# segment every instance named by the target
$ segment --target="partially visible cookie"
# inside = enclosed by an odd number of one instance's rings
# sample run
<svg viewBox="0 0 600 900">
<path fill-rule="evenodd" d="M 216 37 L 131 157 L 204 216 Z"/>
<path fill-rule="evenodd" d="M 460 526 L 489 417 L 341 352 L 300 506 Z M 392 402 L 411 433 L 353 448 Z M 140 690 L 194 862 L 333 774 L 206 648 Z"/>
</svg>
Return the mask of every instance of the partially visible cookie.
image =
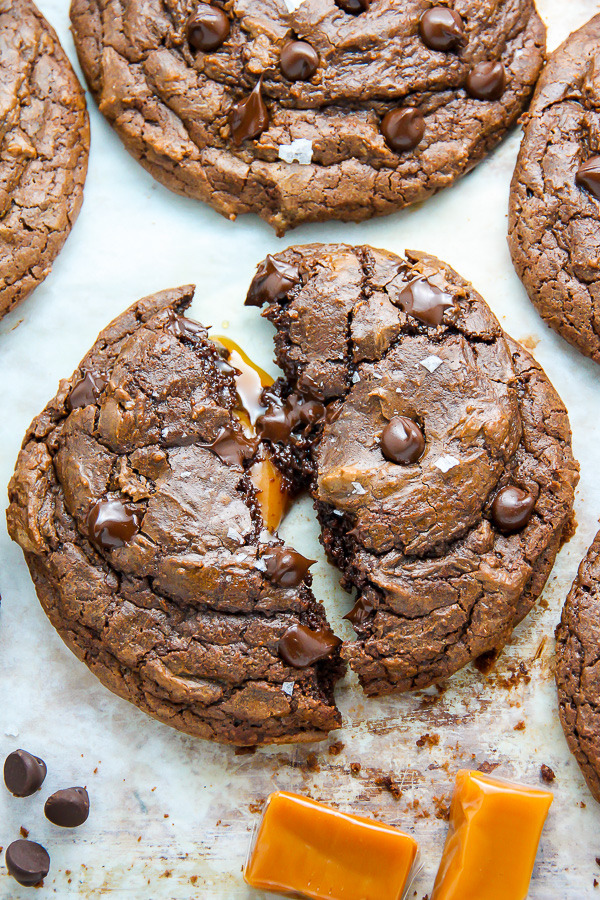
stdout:
<svg viewBox="0 0 600 900">
<path fill-rule="evenodd" d="M 578 573 L 564 606 L 560 623 L 557 629 L 557 652 L 556 680 L 558 691 L 560 718 L 569 747 L 577 760 L 588 785 L 595 799 L 600 803 L 600 531 L 579 568 Z"/>
<path fill-rule="evenodd" d="M 357 221 L 392 212 L 430 196 L 467 172 L 493 148 L 526 108 L 545 56 L 545 29 L 531 0 L 461 0 L 439 3 L 409 0 L 227 0 L 140 3 L 136 0 L 71 0 L 71 18 L 79 58 L 95 100 L 128 149 L 153 176 L 175 192 L 205 201 L 227 217 L 256 212 L 280 233 L 303 222 L 336 218 Z"/>
<path fill-rule="evenodd" d="M 344 667 L 321 605 L 314 600 L 307 560 L 265 531 L 250 470 L 260 451 L 258 441 L 247 439 L 235 411 L 237 402 L 234 373 L 200 325 L 182 316 L 192 299 L 193 287 L 182 287 L 140 300 L 107 327 L 71 378 L 61 382 L 58 393 L 29 427 L 9 488 L 8 533 L 22 546 L 42 607 L 66 643 L 107 687 L 163 722 L 198 737 L 240 745 L 320 740 L 341 722 L 332 691 Z"/>
<path fill-rule="evenodd" d="M 552 55 L 539 80 L 527 118 L 524 135 L 511 186 L 509 221 L 509 244 L 515 268 L 535 306 L 549 325 L 586 355 L 600 363 L 600 79 L 600 18 L 599 14 L 567 39 Z"/>
<path fill-rule="evenodd" d="M 49 274 L 52 263 L 62 247 L 80 210 L 89 152 L 89 126 L 84 94 L 54 31 L 30 0 L 0 0 L 0 68 L 2 72 L 2 101 L 0 108 L 0 318 L 22 300 Z"/>
</svg>

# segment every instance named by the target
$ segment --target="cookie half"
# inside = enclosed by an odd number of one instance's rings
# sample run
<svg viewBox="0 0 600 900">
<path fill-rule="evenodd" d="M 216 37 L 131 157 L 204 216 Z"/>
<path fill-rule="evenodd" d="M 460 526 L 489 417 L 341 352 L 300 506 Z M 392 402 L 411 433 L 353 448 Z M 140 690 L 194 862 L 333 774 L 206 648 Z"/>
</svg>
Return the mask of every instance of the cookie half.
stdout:
<svg viewBox="0 0 600 900">
<path fill-rule="evenodd" d="M 263 313 L 276 326 L 276 357 L 286 376 L 279 386 L 281 402 L 293 408 L 295 392 L 315 396 L 327 405 L 326 421 L 289 447 L 277 442 L 277 402 L 263 420 L 262 435 L 271 439 L 283 469 L 311 488 L 322 529 L 322 541 L 331 560 L 342 570 L 344 587 L 357 590 L 357 602 L 349 616 L 358 637 L 342 650 L 369 695 L 421 688 L 448 676 L 482 654 L 497 654 L 538 598 L 570 526 L 578 467 L 572 456 L 570 427 L 565 407 L 537 362 L 505 333 L 480 294 L 445 263 L 421 253 L 407 253 L 407 259 L 374 248 L 316 244 L 294 247 L 266 260 L 259 268 L 246 303 L 267 306 Z"/>
<path fill-rule="evenodd" d="M 527 105 L 544 59 L 545 29 L 531 0 L 463 0 L 455 4 L 432 5 L 421 0 L 234 0 L 219 2 L 138 3 L 133 0 L 71 0 L 73 32 L 82 68 L 98 105 L 130 151 L 155 178 L 176 192 L 205 201 L 227 217 L 256 212 L 280 233 L 301 223 L 336 218 L 356 221 L 392 212 L 420 200 L 449 185 L 483 158 L 514 123 Z"/>
<path fill-rule="evenodd" d="M 557 629 L 557 652 L 556 680 L 558 691 L 560 718 L 569 747 L 577 760 L 588 785 L 595 799 L 600 803 L 600 556 L 600 536 L 599 532 L 581 564 L 576 578 L 564 606 L 560 623 Z"/>
<path fill-rule="evenodd" d="M 49 274 L 52 263 L 62 247 L 80 210 L 89 152 L 89 126 L 84 94 L 54 31 L 30 0 L 0 0 L 0 66 L 2 70 L 3 100 L 0 112 L 1 142 L 0 165 L 1 198 L 0 259 L 0 318 L 22 300 Z"/>
<path fill-rule="evenodd" d="M 237 399 L 232 368 L 224 364 L 204 328 L 181 315 L 192 301 L 193 287 L 183 287 L 142 299 L 107 327 L 80 365 L 28 430 L 9 488 L 8 529 L 23 549 L 42 606 L 65 642 L 108 688 L 160 720 L 192 735 L 239 745 L 319 740 L 341 723 L 333 698 L 333 688 L 344 668 L 322 608 L 310 590 L 310 575 L 278 541 L 264 532 L 255 490 L 248 474 L 258 447 L 246 438 L 235 412 Z"/>
<path fill-rule="evenodd" d="M 600 116 L 598 112 L 600 96 L 597 73 L 600 62 L 600 14 L 571 35 L 552 55 L 539 80 L 527 118 L 524 135 L 511 186 L 509 218 L 509 244 L 515 268 L 536 308 L 550 326 L 586 355 L 600 363 Z"/>
</svg>

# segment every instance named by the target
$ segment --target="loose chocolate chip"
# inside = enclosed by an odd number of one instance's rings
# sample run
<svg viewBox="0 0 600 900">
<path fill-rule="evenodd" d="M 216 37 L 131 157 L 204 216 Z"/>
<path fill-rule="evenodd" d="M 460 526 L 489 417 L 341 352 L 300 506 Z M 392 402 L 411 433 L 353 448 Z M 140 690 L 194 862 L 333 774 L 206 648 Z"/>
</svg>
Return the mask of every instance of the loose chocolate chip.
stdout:
<svg viewBox="0 0 600 900">
<path fill-rule="evenodd" d="M 167 321 L 166 328 L 174 336 L 192 341 L 196 340 L 200 337 L 204 336 L 205 330 L 201 325 L 193 320 L 181 315 L 177 315 L 171 312 Z"/>
<path fill-rule="evenodd" d="M 598 199 L 600 199 L 600 156 L 594 156 L 581 165 L 576 174 L 576 183 L 589 192 Z"/>
<path fill-rule="evenodd" d="M 276 259 L 269 254 L 259 266 L 248 291 L 245 302 L 245 306 L 255 306 L 260 307 L 266 303 L 271 303 L 284 299 L 292 288 L 300 282 L 300 274 L 297 268 Z"/>
<path fill-rule="evenodd" d="M 302 582 L 308 571 L 315 561 L 306 558 L 296 551 L 287 547 L 279 546 L 270 549 L 268 553 L 264 554 L 261 559 L 265 566 L 265 576 L 273 583 L 285 588 L 296 587 Z"/>
<path fill-rule="evenodd" d="M 429 282 L 427 278 L 422 277 L 413 281 L 404 288 L 398 297 L 398 301 L 406 312 L 424 323 L 437 326 L 441 324 L 445 311 L 453 305 L 453 300 L 451 296 Z"/>
<path fill-rule="evenodd" d="M 99 500 L 92 506 L 87 519 L 87 530 L 90 540 L 102 549 L 109 550 L 121 547 L 129 543 L 139 530 L 142 516 L 140 512 L 130 505 L 125 503 L 119 499 L 111 499 L 107 500 Z"/>
<path fill-rule="evenodd" d="M 296 624 L 289 627 L 278 643 L 278 652 L 285 663 L 296 668 L 305 668 L 329 656 L 343 642 L 331 632 L 324 630 L 314 630 L 302 625 Z"/>
<path fill-rule="evenodd" d="M 474 65 L 467 77 L 466 86 L 467 93 L 473 98 L 484 101 L 497 101 L 503 95 L 506 85 L 506 71 L 504 65 L 500 62 L 485 62 Z"/>
<path fill-rule="evenodd" d="M 499 491 L 493 502 L 491 510 L 492 520 L 495 526 L 502 532 L 509 534 L 514 533 L 524 528 L 531 519 L 535 505 L 535 496 L 515 486 L 508 486 Z"/>
<path fill-rule="evenodd" d="M 244 460 L 250 458 L 256 453 L 258 446 L 258 440 L 247 438 L 242 434 L 230 426 L 223 426 L 218 434 L 216 439 L 210 444 L 202 446 L 216 454 L 226 465 L 243 467 Z"/>
<path fill-rule="evenodd" d="M 390 420 L 383 430 L 381 437 L 381 450 L 383 455 L 388 461 L 404 465 L 413 464 L 422 457 L 425 446 L 425 441 L 423 433 L 417 424 L 409 418 L 402 416 L 396 416 Z"/>
<path fill-rule="evenodd" d="M 352 15 L 358 15 L 368 10 L 370 5 L 370 0 L 335 0 L 337 6 L 345 12 Z"/>
<path fill-rule="evenodd" d="M 71 411 L 96 403 L 101 392 L 107 384 L 107 380 L 105 376 L 87 371 L 79 382 L 72 388 L 67 401 L 67 405 Z"/>
<path fill-rule="evenodd" d="M 459 14 L 454 10 L 439 6 L 428 9 L 421 17 L 419 24 L 419 33 L 424 44 L 431 49 L 439 51 L 446 52 L 460 48 L 465 44 L 464 24 Z"/>
<path fill-rule="evenodd" d="M 194 13 L 189 17 L 186 27 L 187 38 L 188 42 L 193 49 L 206 52 L 218 49 L 228 38 L 230 31 L 230 22 L 223 10 L 205 3 L 200 3 Z"/>
<path fill-rule="evenodd" d="M 27 797 L 39 790 L 46 776 L 47 770 L 44 761 L 25 750 L 20 749 L 13 752 L 6 758 L 4 766 L 4 777 L 5 785 L 12 794 L 18 797 Z"/>
<path fill-rule="evenodd" d="M 280 61 L 280 66 L 282 73 L 286 79 L 293 82 L 310 80 L 317 70 L 319 59 L 316 51 L 310 44 L 304 41 L 291 41 L 286 43 L 281 52 Z"/>
<path fill-rule="evenodd" d="M 229 119 L 234 143 L 239 146 L 244 140 L 257 138 L 266 130 L 269 124 L 269 115 L 262 96 L 262 88 L 263 76 L 261 75 L 255 87 L 246 99 L 241 101 L 233 106 Z"/>
<path fill-rule="evenodd" d="M 7 847 L 5 858 L 6 866 L 10 875 L 20 884 L 26 886 L 34 886 L 39 884 L 48 873 L 50 865 L 50 857 L 44 847 L 37 843 L 27 840 L 16 840 Z"/>
<path fill-rule="evenodd" d="M 295 429 L 300 425 L 308 429 L 324 420 L 326 415 L 326 408 L 322 402 L 308 399 L 292 393 L 283 403 L 272 403 L 263 414 L 256 419 L 256 428 L 263 439 L 269 440 L 273 443 L 287 443 Z"/>
<path fill-rule="evenodd" d="M 419 110 L 411 107 L 392 110 L 386 114 L 381 123 L 380 130 L 387 143 L 394 152 L 401 153 L 417 147 L 422 138 L 425 130 L 425 121 Z"/>
<path fill-rule="evenodd" d="M 81 826 L 87 819 L 89 814 L 89 796 L 87 790 L 82 787 L 73 787 L 66 789 L 60 790 L 51 795 L 45 803 L 44 812 L 47 819 L 54 824 L 61 827 L 70 828 Z"/>
<path fill-rule="evenodd" d="M 346 614 L 343 618 L 346 620 L 350 621 L 353 626 L 358 627 L 362 625 L 366 620 L 375 607 L 375 606 L 371 599 L 366 596 L 362 596 L 357 601 L 351 611 Z"/>
</svg>

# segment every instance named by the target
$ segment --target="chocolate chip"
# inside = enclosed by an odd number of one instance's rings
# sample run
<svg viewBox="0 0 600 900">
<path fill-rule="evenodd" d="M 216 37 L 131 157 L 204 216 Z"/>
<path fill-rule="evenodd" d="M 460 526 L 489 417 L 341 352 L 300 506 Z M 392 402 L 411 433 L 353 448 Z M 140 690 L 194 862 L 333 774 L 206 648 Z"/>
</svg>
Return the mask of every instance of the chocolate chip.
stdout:
<svg viewBox="0 0 600 900">
<path fill-rule="evenodd" d="M 297 668 L 305 668 L 329 656 L 343 642 L 331 632 L 324 630 L 312 630 L 304 625 L 295 624 L 288 628 L 278 643 L 278 653 L 287 665 Z"/>
<path fill-rule="evenodd" d="M 381 450 L 383 455 L 388 461 L 404 465 L 412 464 L 418 461 L 424 453 L 425 441 L 423 433 L 419 426 L 412 419 L 402 416 L 396 416 L 390 420 L 383 430 L 381 437 Z"/>
<path fill-rule="evenodd" d="M 293 82 L 310 80 L 317 70 L 319 59 L 316 51 L 308 42 L 302 41 L 291 41 L 286 43 L 281 52 L 280 61 L 280 66 L 282 73 L 286 79 Z"/>
<path fill-rule="evenodd" d="M 25 750 L 20 749 L 9 754 L 4 763 L 4 779 L 7 789 L 14 795 L 18 797 L 27 797 L 39 790 L 46 776 L 47 770 L 44 761 Z"/>
<path fill-rule="evenodd" d="M 352 609 L 343 618 L 346 620 L 350 621 L 353 626 L 358 627 L 364 623 L 370 614 L 375 609 L 375 605 L 369 597 L 362 595 L 357 601 Z"/>
<path fill-rule="evenodd" d="M 258 440 L 247 438 L 241 433 L 237 431 L 231 426 L 223 426 L 220 430 L 216 438 L 211 444 L 203 445 L 205 448 L 210 450 L 222 460 L 226 465 L 242 467 L 245 459 L 249 459 L 256 453 L 258 446 Z"/>
<path fill-rule="evenodd" d="M 256 427 L 262 438 L 269 440 L 273 443 L 288 443 L 293 431 L 301 425 L 308 429 L 324 420 L 326 416 L 326 408 L 322 402 L 308 399 L 292 393 L 283 403 L 272 403 L 263 414 L 256 419 Z"/>
<path fill-rule="evenodd" d="M 352 15 L 358 15 L 368 10 L 370 5 L 370 0 L 335 0 L 337 6 L 345 12 Z"/>
<path fill-rule="evenodd" d="M 73 787 L 66 789 L 60 790 L 51 795 L 45 803 L 44 812 L 47 819 L 54 824 L 61 827 L 70 828 L 81 826 L 87 819 L 89 814 L 89 796 L 87 790 L 82 787 Z"/>
<path fill-rule="evenodd" d="M 87 371 L 71 390 L 67 400 L 68 407 L 72 411 L 78 408 L 82 408 L 96 403 L 101 392 L 107 384 L 107 377 L 88 371 Z"/>
<path fill-rule="evenodd" d="M 259 266 L 248 291 L 245 302 L 245 306 L 255 306 L 260 307 L 266 303 L 271 303 L 284 299 L 292 288 L 300 282 L 300 274 L 297 268 L 269 255 Z"/>
<path fill-rule="evenodd" d="M 492 521 L 501 532 L 509 534 L 514 533 L 524 528 L 531 519 L 536 501 L 533 495 L 515 486 L 507 486 L 498 493 L 493 502 L 491 510 Z"/>
<path fill-rule="evenodd" d="M 287 547 L 279 546 L 270 549 L 268 553 L 264 554 L 261 559 L 265 566 L 265 576 L 273 583 L 285 588 L 297 587 L 303 580 L 310 567 L 315 561 L 306 558 L 296 551 Z"/>
<path fill-rule="evenodd" d="M 408 314 L 427 324 L 438 326 L 442 321 L 445 311 L 453 305 L 453 297 L 429 282 L 427 278 L 422 277 L 413 281 L 402 290 L 398 297 L 398 302 Z"/>
<path fill-rule="evenodd" d="M 39 884 L 48 873 L 50 865 L 50 858 L 48 852 L 40 844 L 27 840 L 16 840 L 7 847 L 5 858 L 6 866 L 10 875 L 20 884 L 26 886 L 34 886 Z"/>
<path fill-rule="evenodd" d="M 181 315 L 176 315 L 170 311 L 168 319 L 165 328 L 176 337 L 194 341 L 205 336 L 205 330 L 203 326 L 191 319 Z"/>
<path fill-rule="evenodd" d="M 193 49 L 206 52 L 218 49 L 228 38 L 230 31 L 230 21 L 222 9 L 205 3 L 201 3 L 187 21 L 186 32 L 188 42 Z"/>
<path fill-rule="evenodd" d="M 466 44 L 463 22 L 459 14 L 454 10 L 439 6 L 426 10 L 419 22 L 419 33 L 424 44 L 431 49 L 444 52 L 458 49 Z"/>
<path fill-rule="evenodd" d="M 471 70 L 467 78 L 465 86 L 467 92 L 472 98 L 484 101 L 497 101 L 503 95 L 506 85 L 506 71 L 504 65 L 500 62 L 484 62 L 475 65 Z"/>
<path fill-rule="evenodd" d="M 263 75 L 261 75 L 255 87 L 247 98 L 234 105 L 230 113 L 229 119 L 234 143 L 239 146 L 244 140 L 257 138 L 266 130 L 269 124 L 269 115 L 262 96 L 262 89 Z"/>
<path fill-rule="evenodd" d="M 598 199 L 600 199 L 600 156 L 593 156 L 581 165 L 576 174 L 576 181 L 577 185 L 585 189 Z"/>
<path fill-rule="evenodd" d="M 129 543 L 139 530 L 142 516 L 140 512 L 130 505 L 125 503 L 119 499 L 97 500 L 89 512 L 87 520 L 87 530 L 90 540 L 100 548 L 106 550 L 110 550 L 121 547 Z"/>
<path fill-rule="evenodd" d="M 419 110 L 411 107 L 392 110 L 386 114 L 381 123 L 380 128 L 382 134 L 387 143 L 393 151 L 400 153 L 410 150 L 417 146 L 422 139 L 425 129 L 425 121 Z"/>
</svg>

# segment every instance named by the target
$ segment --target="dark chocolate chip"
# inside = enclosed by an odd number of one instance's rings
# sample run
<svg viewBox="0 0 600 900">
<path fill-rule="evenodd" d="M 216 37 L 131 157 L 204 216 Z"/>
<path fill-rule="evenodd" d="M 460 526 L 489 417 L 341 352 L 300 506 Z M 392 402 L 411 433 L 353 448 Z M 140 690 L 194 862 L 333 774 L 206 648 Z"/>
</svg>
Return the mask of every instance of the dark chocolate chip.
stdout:
<svg viewBox="0 0 600 900">
<path fill-rule="evenodd" d="M 81 826 L 87 819 L 89 814 L 89 796 L 87 790 L 82 787 L 73 787 L 66 789 L 60 790 L 51 795 L 45 803 L 44 812 L 47 819 L 54 824 L 61 827 L 70 828 Z"/>
<path fill-rule="evenodd" d="M 506 71 L 504 65 L 500 62 L 485 62 L 474 65 L 466 79 L 466 91 L 472 98 L 484 101 L 498 101 L 503 94 L 506 86 Z"/>
<path fill-rule="evenodd" d="M 67 402 L 68 407 L 72 411 L 78 408 L 82 408 L 96 403 L 99 397 L 101 392 L 107 384 L 107 377 L 88 371 L 87 371 L 71 390 Z"/>
<path fill-rule="evenodd" d="M 282 73 L 286 79 L 293 82 L 298 81 L 306 81 L 313 77 L 317 70 L 319 61 L 318 55 L 314 48 L 307 42 L 303 41 L 291 41 L 286 43 L 281 52 L 280 61 L 280 66 Z"/>
<path fill-rule="evenodd" d="M 352 15 L 358 15 L 368 10 L 370 5 L 370 0 L 335 0 L 337 6 L 345 12 Z"/>
<path fill-rule="evenodd" d="M 228 38 L 230 31 L 230 23 L 228 18 L 221 8 L 204 3 L 200 3 L 194 13 L 189 17 L 186 27 L 187 41 L 193 49 L 206 52 L 218 49 Z"/>
<path fill-rule="evenodd" d="M 441 324 L 445 311 L 453 305 L 453 297 L 429 282 L 427 278 L 422 277 L 413 281 L 402 290 L 398 297 L 398 301 L 404 310 L 410 315 L 426 324 L 437 326 Z"/>
<path fill-rule="evenodd" d="M 419 110 L 412 107 L 395 109 L 387 113 L 381 122 L 380 129 L 385 140 L 394 152 L 401 153 L 412 149 L 418 145 L 424 135 L 425 127 L 425 121 Z"/>
<path fill-rule="evenodd" d="M 50 858 L 48 852 L 39 844 L 32 841 L 19 839 L 10 844 L 7 848 L 5 856 L 6 867 L 10 875 L 20 884 L 26 886 L 34 886 L 39 884 L 48 873 L 50 865 Z"/>
<path fill-rule="evenodd" d="M 247 438 L 240 432 L 236 431 L 232 426 L 223 426 L 215 439 L 211 444 L 203 445 L 206 449 L 210 450 L 222 460 L 226 465 L 242 467 L 244 460 L 253 457 L 257 450 L 258 446 L 258 440 Z"/>
<path fill-rule="evenodd" d="M 444 52 L 458 49 L 466 44 L 463 22 L 459 14 L 454 10 L 438 6 L 429 9 L 422 15 L 419 24 L 419 33 L 424 44 L 431 49 Z"/>
<path fill-rule="evenodd" d="M 44 761 L 25 750 L 20 749 L 9 754 L 4 763 L 4 777 L 5 785 L 12 794 L 18 797 L 27 797 L 39 790 L 46 776 L 47 770 Z"/>
<path fill-rule="evenodd" d="M 361 596 L 357 601 L 351 611 L 346 614 L 343 618 L 351 622 L 352 625 L 359 628 L 366 620 L 370 614 L 376 607 L 369 597 L 365 596 Z"/>
<path fill-rule="evenodd" d="M 381 437 L 381 450 L 384 457 L 389 461 L 399 464 L 407 465 L 417 462 L 423 454 L 425 446 L 425 441 L 423 433 L 419 426 L 412 419 L 402 416 L 396 416 L 390 420 L 383 430 Z"/>
<path fill-rule="evenodd" d="M 263 76 L 261 75 L 255 87 L 247 97 L 233 106 L 229 118 L 234 144 L 239 145 L 245 140 L 258 138 L 269 126 L 269 115 L 262 96 L 262 88 Z"/>
<path fill-rule="evenodd" d="M 499 491 L 493 502 L 491 510 L 492 520 L 494 524 L 501 532 L 509 534 L 519 531 L 527 525 L 532 516 L 536 500 L 532 494 L 514 486 L 508 486 Z"/>
<path fill-rule="evenodd" d="M 576 174 L 576 182 L 578 186 L 583 188 L 592 194 L 595 198 L 600 199 L 600 156 L 593 156 L 581 165 Z"/>
<path fill-rule="evenodd" d="M 303 581 L 309 569 L 316 561 L 304 557 L 295 550 L 281 546 L 270 548 L 268 553 L 264 554 L 261 559 L 265 566 L 265 576 L 273 583 L 285 588 L 297 587 Z"/>
<path fill-rule="evenodd" d="M 121 547 L 129 543 L 139 531 L 142 515 L 137 509 L 119 499 L 97 500 L 89 512 L 87 520 L 87 530 L 90 540 L 101 549 L 110 550 Z"/>
<path fill-rule="evenodd" d="M 300 274 L 297 268 L 276 259 L 269 254 L 259 266 L 248 291 L 245 302 L 245 306 L 255 306 L 260 307 L 266 303 L 271 303 L 284 299 L 292 288 L 300 282 Z"/>
<path fill-rule="evenodd" d="M 288 442 L 293 431 L 302 425 L 305 431 L 323 421 L 326 415 L 326 408 L 322 402 L 308 399 L 292 393 L 283 403 L 272 403 L 264 413 L 257 418 L 256 427 L 261 437 L 275 443 L 284 443 Z"/>
<path fill-rule="evenodd" d="M 278 653 L 287 665 L 297 668 L 304 668 L 312 665 L 316 662 L 329 656 L 343 642 L 330 631 L 322 630 L 312 630 L 304 625 L 295 624 L 288 628 L 278 643 Z"/>
<path fill-rule="evenodd" d="M 205 329 L 197 322 L 184 316 L 175 314 L 170 312 L 165 328 L 176 337 L 194 341 L 205 336 Z"/>
</svg>

